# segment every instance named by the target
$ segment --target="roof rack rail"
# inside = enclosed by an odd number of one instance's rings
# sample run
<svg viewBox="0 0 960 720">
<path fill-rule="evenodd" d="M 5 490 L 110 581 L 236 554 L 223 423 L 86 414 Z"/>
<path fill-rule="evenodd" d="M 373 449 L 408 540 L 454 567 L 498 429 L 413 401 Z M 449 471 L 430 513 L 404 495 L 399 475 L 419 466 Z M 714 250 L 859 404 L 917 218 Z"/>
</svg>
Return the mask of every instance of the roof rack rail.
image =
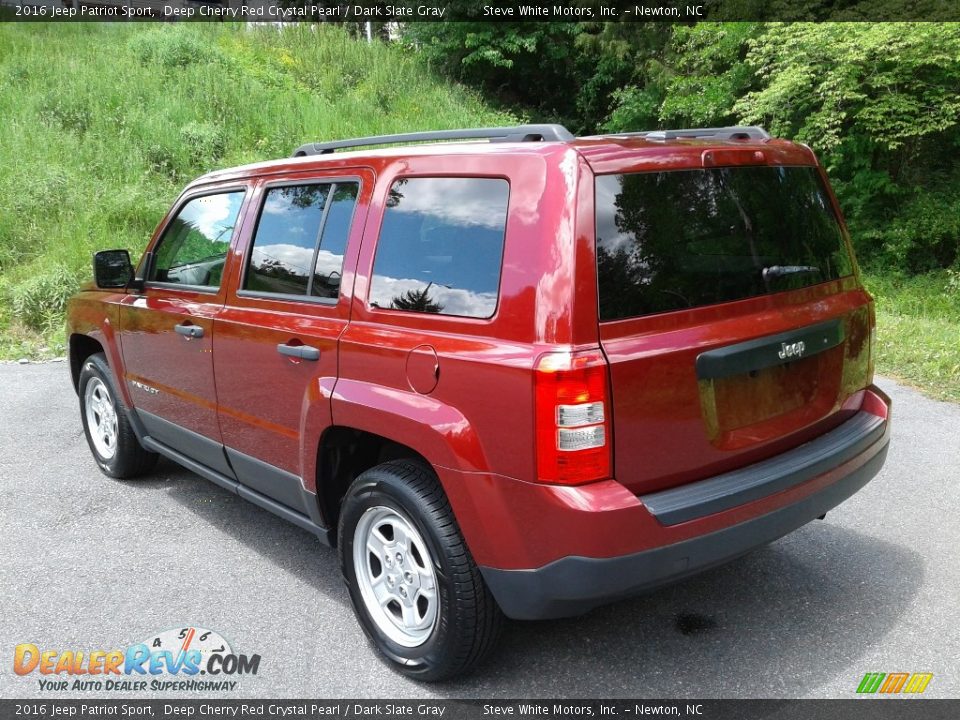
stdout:
<svg viewBox="0 0 960 720">
<path fill-rule="evenodd" d="M 626 136 L 641 137 L 652 140 L 664 140 L 706 138 L 718 140 L 765 140 L 771 138 L 765 129 L 757 126 L 731 126 L 727 127 L 681 129 L 620 133 L 611 133 L 611 136 L 620 137 Z"/>
<path fill-rule="evenodd" d="M 494 142 L 570 141 L 575 137 L 564 127 L 558 124 L 532 124 L 509 127 L 499 127 L 420 132 L 366 137 L 318 143 L 308 143 L 297 148 L 293 153 L 293 157 L 332 153 L 337 150 L 349 148 L 406 143 L 423 143 L 445 141 L 484 139 Z"/>
</svg>

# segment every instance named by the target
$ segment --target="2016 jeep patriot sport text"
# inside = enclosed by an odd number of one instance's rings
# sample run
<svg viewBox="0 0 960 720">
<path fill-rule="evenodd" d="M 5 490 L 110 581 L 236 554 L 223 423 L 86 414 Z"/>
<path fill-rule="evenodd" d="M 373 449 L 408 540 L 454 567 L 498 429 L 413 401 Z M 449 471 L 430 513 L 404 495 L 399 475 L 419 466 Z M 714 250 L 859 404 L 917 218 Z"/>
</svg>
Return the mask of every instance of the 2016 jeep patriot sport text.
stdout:
<svg viewBox="0 0 960 720">
<path fill-rule="evenodd" d="M 561 126 L 542 125 L 386 136 L 303 146 L 295 157 L 207 174 L 188 186 L 160 225 L 135 271 L 125 250 L 97 253 L 94 284 L 70 300 L 68 326 L 71 368 L 90 449 L 105 474 L 123 478 L 145 474 L 160 454 L 337 545 L 345 581 L 362 627 L 391 665 L 418 679 L 435 680 L 466 671 L 491 649 L 503 615 L 523 619 L 570 616 L 724 562 L 821 516 L 865 485 L 882 467 L 888 446 L 890 401 L 873 384 L 874 305 L 859 279 L 845 225 L 823 172 L 809 149 L 748 127 L 671 131 L 575 138 Z"/>
</svg>

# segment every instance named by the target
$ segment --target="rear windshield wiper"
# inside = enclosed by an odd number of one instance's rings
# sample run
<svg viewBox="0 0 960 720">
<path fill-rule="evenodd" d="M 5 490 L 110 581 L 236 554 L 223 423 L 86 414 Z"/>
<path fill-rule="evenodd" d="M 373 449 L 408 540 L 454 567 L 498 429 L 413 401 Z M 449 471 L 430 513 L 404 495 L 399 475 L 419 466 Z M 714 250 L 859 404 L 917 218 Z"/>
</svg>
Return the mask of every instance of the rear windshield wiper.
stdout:
<svg viewBox="0 0 960 720">
<path fill-rule="evenodd" d="M 780 264 L 763 268 L 762 273 L 762 277 L 766 280 L 771 280 L 790 275 L 801 274 L 820 274 L 821 270 L 817 267 L 813 266 L 789 265 L 780 266 Z"/>
</svg>

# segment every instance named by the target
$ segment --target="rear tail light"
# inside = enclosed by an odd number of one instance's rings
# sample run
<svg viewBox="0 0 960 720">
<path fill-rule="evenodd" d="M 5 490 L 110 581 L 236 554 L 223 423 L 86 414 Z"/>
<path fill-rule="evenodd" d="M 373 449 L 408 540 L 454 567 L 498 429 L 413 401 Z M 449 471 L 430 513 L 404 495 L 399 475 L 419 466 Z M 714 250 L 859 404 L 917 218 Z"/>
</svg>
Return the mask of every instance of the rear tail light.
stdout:
<svg viewBox="0 0 960 720">
<path fill-rule="evenodd" d="M 535 373 L 536 435 L 538 479 L 544 483 L 579 484 L 607 478 L 610 474 L 610 443 L 606 361 L 598 349 L 579 353 L 562 352 L 545 354 L 538 359 Z"/>
</svg>

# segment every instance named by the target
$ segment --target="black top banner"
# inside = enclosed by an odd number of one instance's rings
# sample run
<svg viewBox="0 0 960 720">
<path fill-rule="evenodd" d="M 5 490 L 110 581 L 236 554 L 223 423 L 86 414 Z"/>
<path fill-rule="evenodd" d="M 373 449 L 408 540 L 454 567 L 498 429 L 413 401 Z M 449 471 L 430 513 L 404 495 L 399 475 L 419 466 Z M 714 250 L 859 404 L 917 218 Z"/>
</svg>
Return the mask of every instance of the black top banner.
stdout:
<svg viewBox="0 0 960 720">
<path fill-rule="evenodd" d="M 349 3 L 307 0 L 0 0 L 0 21 L 212 21 L 257 22 L 643 22 L 684 23 L 719 21 L 828 21 L 861 22 L 911 21 L 928 22 L 960 21 L 960 2 L 956 0 L 678 0 L 666 1 L 576 0 L 561 2 L 520 2 L 516 0 L 428 0 L 381 2 L 358 0 Z"/>
</svg>

